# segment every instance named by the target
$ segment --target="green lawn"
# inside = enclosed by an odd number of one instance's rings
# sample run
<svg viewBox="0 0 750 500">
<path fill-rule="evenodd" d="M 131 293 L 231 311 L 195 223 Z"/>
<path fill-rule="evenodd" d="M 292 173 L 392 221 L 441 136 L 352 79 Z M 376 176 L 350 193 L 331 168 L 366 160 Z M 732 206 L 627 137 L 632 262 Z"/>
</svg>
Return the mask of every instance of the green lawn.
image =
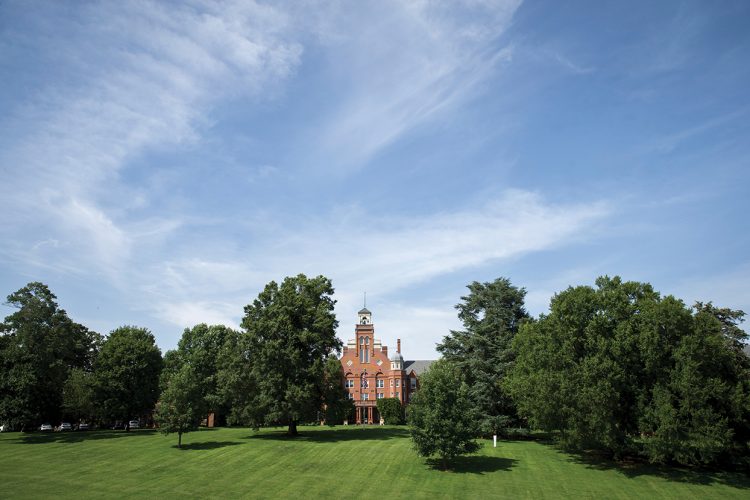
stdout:
<svg viewBox="0 0 750 500">
<path fill-rule="evenodd" d="M 437 471 L 414 453 L 405 428 L 303 427 L 297 439 L 286 438 L 281 430 L 215 429 L 184 435 L 182 449 L 175 448 L 177 436 L 164 436 L 152 431 L 103 431 L 84 433 L 31 434 L 9 433 L 0 435 L 0 498 L 43 497 L 160 497 L 347 498 L 654 498 L 750 498 L 750 480 L 746 475 L 659 468 L 640 465 L 622 467 L 609 463 L 586 461 L 539 442 L 499 442 L 496 449 L 487 441 L 479 454 L 459 460 L 453 472 Z"/>
</svg>

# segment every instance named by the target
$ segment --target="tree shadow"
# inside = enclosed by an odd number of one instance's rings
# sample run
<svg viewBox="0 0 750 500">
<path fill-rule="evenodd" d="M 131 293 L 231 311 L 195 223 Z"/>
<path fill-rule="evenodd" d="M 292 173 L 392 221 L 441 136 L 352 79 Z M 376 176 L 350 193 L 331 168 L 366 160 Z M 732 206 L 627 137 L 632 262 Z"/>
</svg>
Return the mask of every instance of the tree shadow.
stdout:
<svg viewBox="0 0 750 500">
<path fill-rule="evenodd" d="M 398 428 L 366 427 L 351 427 L 339 429 L 335 428 L 329 428 L 311 431 L 301 430 L 297 436 L 289 436 L 285 430 L 258 433 L 247 437 L 246 439 L 277 440 L 282 441 L 300 441 L 322 443 L 347 441 L 358 440 L 385 440 L 408 437 L 409 433 L 407 428 Z"/>
<path fill-rule="evenodd" d="M 229 446 L 239 445 L 244 443 L 235 441 L 211 441 L 207 442 L 203 442 L 183 444 L 179 450 L 208 450 L 217 449 Z M 178 448 L 176 444 L 172 448 Z"/>
<path fill-rule="evenodd" d="M 478 455 L 476 456 L 461 456 L 453 459 L 448 462 L 448 471 L 458 473 L 485 474 L 500 471 L 510 471 L 516 464 L 519 460 L 492 456 L 484 456 Z M 442 461 L 438 458 L 430 458 L 425 461 L 432 470 L 443 470 Z"/>
<path fill-rule="evenodd" d="M 77 431 L 45 433 L 31 433 L 27 434 L 21 433 L 15 441 L 27 444 L 68 443 L 76 443 L 80 442 L 107 439 L 116 439 L 136 435 L 149 435 L 158 432 L 153 429 L 143 429 L 141 430 L 127 432 L 122 430 Z"/>
<path fill-rule="evenodd" d="M 743 472 L 703 467 L 690 467 L 674 465 L 660 465 L 647 463 L 638 458 L 617 461 L 604 457 L 600 453 L 581 451 L 564 451 L 569 457 L 569 461 L 575 463 L 583 465 L 587 468 L 597 470 L 615 471 L 630 479 L 642 476 L 658 477 L 669 481 L 701 485 L 722 484 L 741 489 L 750 489 L 750 476 Z"/>
</svg>

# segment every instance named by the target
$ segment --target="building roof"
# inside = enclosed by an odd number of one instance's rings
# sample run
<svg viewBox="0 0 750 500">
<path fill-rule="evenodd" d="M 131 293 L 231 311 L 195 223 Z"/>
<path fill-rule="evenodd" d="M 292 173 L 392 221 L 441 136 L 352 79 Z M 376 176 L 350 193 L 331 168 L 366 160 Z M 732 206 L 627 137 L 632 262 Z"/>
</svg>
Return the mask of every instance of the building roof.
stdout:
<svg viewBox="0 0 750 500">
<path fill-rule="evenodd" d="M 404 362 L 404 370 L 407 374 L 413 370 L 417 375 L 423 374 L 430 366 L 435 360 L 408 360 Z"/>
<path fill-rule="evenodd" d="M 371 311 L 370 311 L 365 307 L 366 308 L 362 308 L 358 313 L 359 314 L 372 314 Z"/>
</svg>

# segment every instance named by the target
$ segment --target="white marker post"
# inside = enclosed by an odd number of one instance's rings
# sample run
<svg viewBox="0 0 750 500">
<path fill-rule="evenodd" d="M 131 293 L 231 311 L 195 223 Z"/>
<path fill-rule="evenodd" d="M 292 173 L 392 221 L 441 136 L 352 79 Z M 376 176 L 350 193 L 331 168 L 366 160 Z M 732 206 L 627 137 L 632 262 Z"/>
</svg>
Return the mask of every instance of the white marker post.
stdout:
<svg viewBox="0 0 750 500">
<path fill-rule="evenodd" d="M 497 435 L 493 435 L 493 447 L 496 448 L 497 444 Z"/>
</svg>

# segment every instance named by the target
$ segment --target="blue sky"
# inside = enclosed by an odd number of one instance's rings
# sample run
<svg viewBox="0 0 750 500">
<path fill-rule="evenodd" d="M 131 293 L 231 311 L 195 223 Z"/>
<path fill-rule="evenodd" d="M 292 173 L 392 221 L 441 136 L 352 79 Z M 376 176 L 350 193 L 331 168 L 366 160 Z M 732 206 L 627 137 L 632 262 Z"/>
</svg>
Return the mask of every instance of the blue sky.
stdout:
<svg viewBox="0 0 750 500">
<path fill-rule="evenodd" d="M 269 281 L 300 273 L 329 276 L 335 282 L 340 338 L 349 338 L 366 289 L 378 335 L 390 346 L 400 337 L 406 358 L 433 358 L 435 343 L 458 324 L 453 307 L 469 283 L 504 276 L 528 290 L 527 307 L 533 315 L 546 312 L 551 294 L 606 274 L 651 282 L 657 290 L 692 302 L 700 300 L 750 311 L 748 214 L 750 210 L 750 5 L 746 2 L 533 2 L 477 0 L 468 2 L 111 2 L 2 2 L 0 8 L 0 293 L 4 296 L 34 280 L 48 283 L 72 318 L 104 334 L 123 323 L 149 327 L 163 350 L 174 348 L 184 327 L 201 322 L 239 325 L 243 309 Z"/>
</svg>

